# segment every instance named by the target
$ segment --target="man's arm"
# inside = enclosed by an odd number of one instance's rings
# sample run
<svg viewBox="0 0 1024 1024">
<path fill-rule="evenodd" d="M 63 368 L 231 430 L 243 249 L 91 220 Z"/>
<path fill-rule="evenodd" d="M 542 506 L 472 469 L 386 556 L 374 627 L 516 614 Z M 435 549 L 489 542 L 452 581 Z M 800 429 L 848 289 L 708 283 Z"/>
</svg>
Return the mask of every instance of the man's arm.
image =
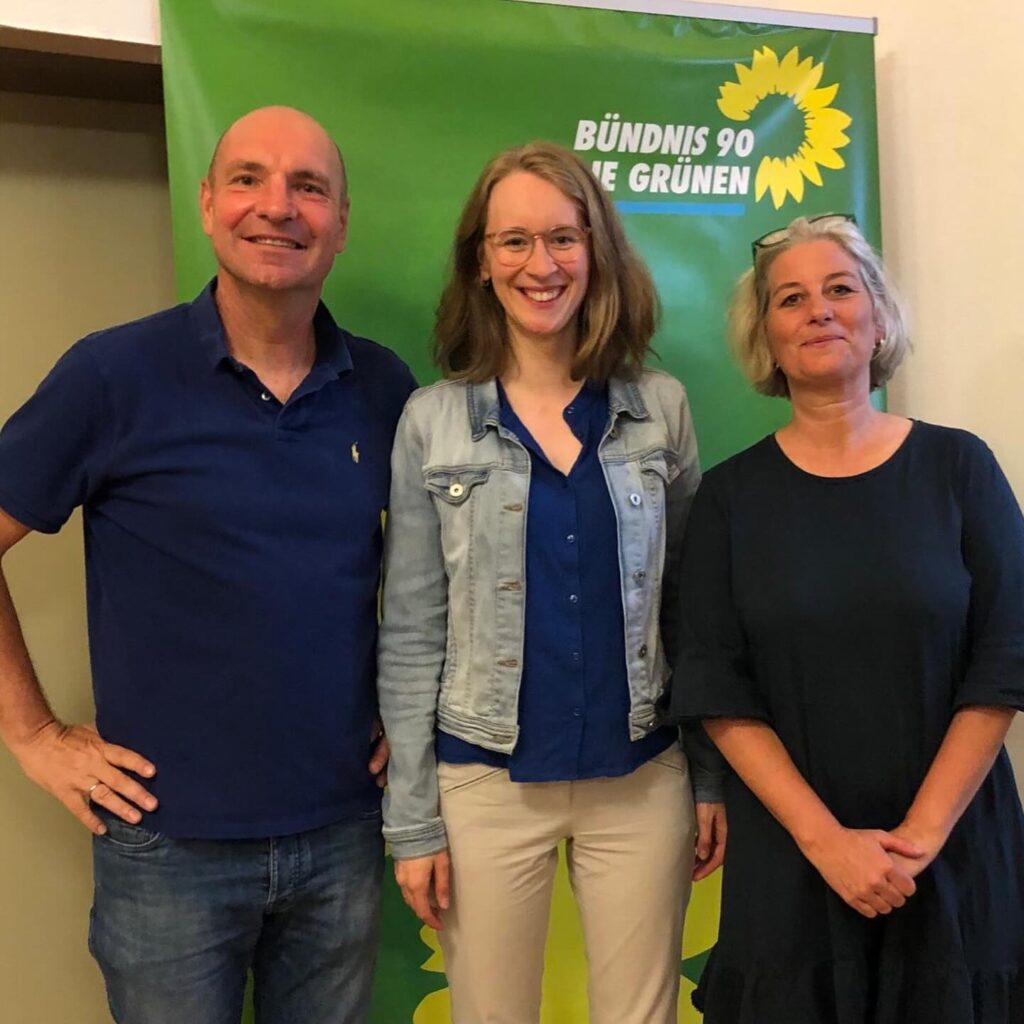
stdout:
<svg viewBox="0 0 1024 1024">
<path fill-rule="evenodd" d="M 23 771 L 30 779 L 61 802 L 94 833 L 103 834 L 107 828 L 90 807 L 90 800 L 130 822 L 138 822 L 142 816 L 135 805 L 152 811 L 158 802 L 143 786 L 119 769 L 126 769 L 146 778 L 155 775 L 155 767 L 135 752 L 104 741 L 91 725 L 64 725 L 55 717 L 35 674 L 3 570 L 3 559 L 8 551 L 31 531 L 0 509 L 0 738 L 13 754 Z"/>
</svg>

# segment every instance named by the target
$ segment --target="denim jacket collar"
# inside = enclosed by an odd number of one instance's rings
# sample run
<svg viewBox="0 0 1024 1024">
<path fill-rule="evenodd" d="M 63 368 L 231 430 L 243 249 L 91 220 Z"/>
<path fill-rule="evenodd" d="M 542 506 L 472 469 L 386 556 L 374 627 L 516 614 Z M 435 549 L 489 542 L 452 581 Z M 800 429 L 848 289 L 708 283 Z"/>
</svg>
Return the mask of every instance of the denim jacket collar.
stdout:
<svg viewBox="0 0 1024 1024">
<path fill-rule="evenodd" d="M 498 429 L 500 422 L 500 409 L 496 381 L 493 379 L 481 384 L 467 383 L 467 406 L 472 439 L 477 442 L 484 436 L 488 427 Z M 612 376 L 608 383 L 608 393 L 610 421 L 615 422 L 622 415 L 627 415 L 636 420 L 646 420 L 649 414 L 637 384 L 630 380 Z"/>
</svg>

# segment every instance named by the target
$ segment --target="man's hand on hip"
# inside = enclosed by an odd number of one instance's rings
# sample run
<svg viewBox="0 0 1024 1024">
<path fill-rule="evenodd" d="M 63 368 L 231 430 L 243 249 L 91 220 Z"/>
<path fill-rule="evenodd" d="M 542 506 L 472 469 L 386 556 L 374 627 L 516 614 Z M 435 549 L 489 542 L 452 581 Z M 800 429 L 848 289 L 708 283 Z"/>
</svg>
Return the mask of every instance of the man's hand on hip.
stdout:
<svg viewBox="0 0 1024 1024">
<path fill-rule="evenodd" d="M 104 741 L 93 725 L 66 725 L 53 721 L 41 729 L 28 741 L 12 750 L 26 776 L 57 799 L 96 835 L 106 833 L 106 826 L 90 807 L 93 802 L 133 824 L 141 820 L 140 807 L 150 812 L 157 807 L 157 800 L 143 786 L 120 769 L 124 769 L 144 777 L 151 777 L 157 772 L 153 765 L 134 751 Z"/>
</svg>

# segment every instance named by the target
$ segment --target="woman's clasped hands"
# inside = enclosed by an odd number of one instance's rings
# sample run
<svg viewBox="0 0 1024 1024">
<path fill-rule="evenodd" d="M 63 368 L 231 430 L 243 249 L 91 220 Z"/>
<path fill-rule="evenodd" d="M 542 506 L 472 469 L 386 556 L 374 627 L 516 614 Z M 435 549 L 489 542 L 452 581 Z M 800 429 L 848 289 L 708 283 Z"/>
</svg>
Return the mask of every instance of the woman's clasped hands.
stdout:
<svg viewBox="0 0 1024 1024">
<path fill-rule="evenodd" d="M 800 842 L 801 850 L 833 890 L 851 907 L 869 919 L 903 906 L 916 892 L 915 878 L 934 858 L 938 850 L 929 848 L 932 844 L 911 836 L 911 830 L 904 824 L 893 830 L 845 828 L 837 823 L 829 831 Z"/>
</svg>

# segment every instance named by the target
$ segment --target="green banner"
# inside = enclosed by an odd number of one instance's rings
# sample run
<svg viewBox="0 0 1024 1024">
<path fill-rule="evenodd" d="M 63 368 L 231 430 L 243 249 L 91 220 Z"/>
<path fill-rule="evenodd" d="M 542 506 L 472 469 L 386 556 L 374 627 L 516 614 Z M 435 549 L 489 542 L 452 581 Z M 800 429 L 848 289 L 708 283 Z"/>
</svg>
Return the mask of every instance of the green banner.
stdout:
<svg viewBox="0 0 1024 1024">
<path fill-rule="evenodd" d="M 723 313 L 733 281 L 750 261 L 750 241 L 802 213 L 853 212 L 871 241 L 880 241 L 873 38 L 864 34 L 498 0 L 311 0 L 293 7 L 276 0 L 162 0 L 163 58 L 178 291 L 183 299 L 195 296 L 215 269 L 196 211 L 196 189 L 221 130 L 256 105 L 285 103 L 309 111 L 336 137 L 348 161 L 352 206 L 348 247 L 326 284 L 325 297 L 340 324 L 398 350 L 424 384 L 437 375 L 428 358 L 432 321 L 460 208 L 486 159 L 508 146 L 541 137 L 569 145 L 591 164 L 622 212 L 628 233 L 651 267 L 665 310 L 655 345 L 661 365 L 687 384 L 705 466 L 754 442 L 786 419 L 786 403 L 753 396 L 728 357 L 723 344 Z M 385 928 L 373 1024 L 442 1024 L 448 1020 L 445 980 L 435 938 L 413 919 L 391 887 L 385 897 Z M 582 947 L 564 871 L 559 876 L 549 946 L 543 1017 L 545 1024 L 582 1024 L 586 1017 Z M 680 960 L 683 985 L 679 1021 L 698 1020 L 687 999 L 715 935 L 719 881 L 697 885 Z"/>
</svg>

